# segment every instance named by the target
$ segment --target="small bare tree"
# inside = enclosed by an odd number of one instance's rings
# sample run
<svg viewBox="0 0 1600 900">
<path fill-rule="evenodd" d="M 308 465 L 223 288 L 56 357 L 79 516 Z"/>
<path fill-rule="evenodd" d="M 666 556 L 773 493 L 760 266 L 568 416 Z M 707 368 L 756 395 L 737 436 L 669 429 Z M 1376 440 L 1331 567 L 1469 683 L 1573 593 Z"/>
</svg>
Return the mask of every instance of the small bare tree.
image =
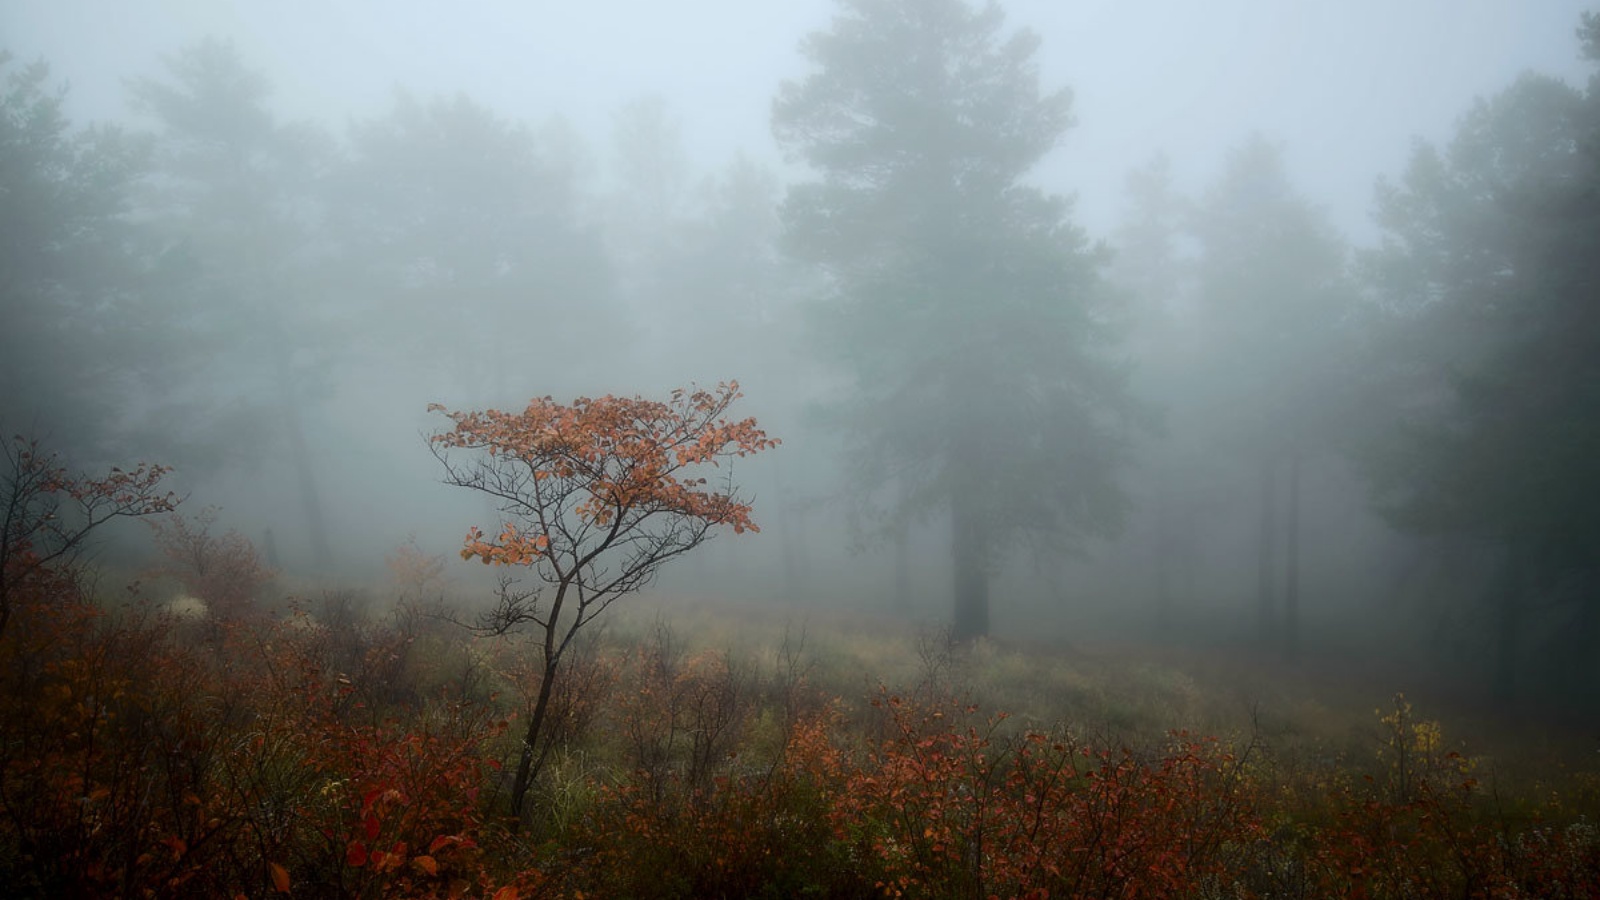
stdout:
<svg viewBox="0 0 1600 900">
<path fill-rule="evenodd" d="M 529 568 L 550 591 L 519 589 L 513 579 L 503 578 L 496 607 L 478 623 L 481 629 L 498 635 L 530 626 L 540 638 L 542 681 L 523 739 L 509 805 L 519 824 L 528 789 L 541 770 L 551 748 L 540 742 L 563 657 L 580 631 L 616 600 L 649 584 L 663 564 L 708 540 L 716 526 L 729 526 L 737 533 L 757 530 L 729 477 L 719 491 L 697 474 L 703 467 L 777 446 L 750 417 L 733 423 L 724 416 L 740 394 L 734 382 L 709 390 L 677 390 L 667 402 L 608 396 L 560 405 L 548 397 L 534 400 L 520 414 L 495 411 L 450 412 L 435 404 L 429 410 L 446 413 L 454 427 L 431 435 L 430 446 L 446 470 L 445 483 L 476 490 L 493 498 L 504 518 L 497 537 L 489 538 L 476 526 L 469 531 L 460 555 L 489 564 Z M 460 463 L 456 451 L 479 451 Z"/>
</svg>

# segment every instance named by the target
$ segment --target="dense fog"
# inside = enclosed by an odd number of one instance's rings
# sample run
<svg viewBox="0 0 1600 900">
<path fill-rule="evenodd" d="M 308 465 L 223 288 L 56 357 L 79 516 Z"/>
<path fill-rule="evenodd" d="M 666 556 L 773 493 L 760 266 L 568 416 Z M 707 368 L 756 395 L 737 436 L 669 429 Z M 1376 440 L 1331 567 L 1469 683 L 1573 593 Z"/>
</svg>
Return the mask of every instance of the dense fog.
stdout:
<svg viewBox="0 0 1600 900">
<path fill-rule="evenodd" d="M 401 543 L 448 556 L 463 600 L 481 589 L 482 568 L 454 560 L 468 526 L 499 527 L 492 505 L 446 484 L 424 437 L 448 423 L 427 407 L 514 409 L 538 396 L 646 395 L 736 379 L 745 395 L 736 407 L 784 443 L 732 467 L 761 533 L 723 536 L 667 569 L 652 591 L 741 602 L 853 610 L 1053 645 L 1139 636 L 1403 662 L 1503 695 L 1587 697 L 1600 644 L 1600 198 L 1600 25 L 1576 2 L 1092 3 L 871 0 L 767 4 L 704 0 L 672 4 L 485 4 L 422 11 L 385 4 L 13 3 L 0 8 L 0 428 L 46 442 L 84 470 L 149 461 L 171 465 L 188 504 L 265 547 L 275 568 L 304 584 L 375 583 Z M 104 558 L 135 569 L 140 529 Z"/>
</svg>

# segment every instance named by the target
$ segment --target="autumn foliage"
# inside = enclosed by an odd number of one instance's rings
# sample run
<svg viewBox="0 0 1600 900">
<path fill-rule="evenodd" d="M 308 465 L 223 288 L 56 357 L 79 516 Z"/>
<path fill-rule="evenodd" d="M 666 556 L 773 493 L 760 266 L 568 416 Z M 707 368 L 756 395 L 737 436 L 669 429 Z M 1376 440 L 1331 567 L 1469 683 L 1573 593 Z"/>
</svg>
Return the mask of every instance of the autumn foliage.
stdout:
<svg viewBox="0 0 1600 900">
<path fill-rule="evenodd" d="M 1448 754 L 1416 757 L 1404 792 L 1390 743 L 1365 775 L 1325 769 L 1317 782 L 1284 779 L 1261 748 L 1180 734 L 1144 746 L 1100 746 L 1063 729 L 1040 731 L 951 699 L 914 702 L 886 692 L 856 704 L 708 649 L 677 655 L 657 640 L 600 647 L 588 722 L 567 732 L 555 779 L 534 794 L 540 807 L 563 815 L 514 835 L 499 811 L 505 761 L 517 757 L 507 730 L 526 709 L 464 677 L 431 680 L 411 701 L 374 706 L 364 676 L 332 667 L 321 626 L 302 620 L 225 627 L 226 646 L 183 640 L 157 616 L 59 603 L 38 607 L 0 646 L 6 688 L 0 706 L 0 870 L 13 896 L 250 897 L 1055 897 L 1593 897 L 1600 888 L 1600 835 L 1580 818 L 1509 820 Z M 518 654 L 514 643 L 469 648 L 494 669 Z"/>
<path fill-rule="evenodd" d="M 461 552 L 464 558 L 509 565 L 529 565 L 548 560 L 557 578 L 570 568 L 584 568 L 586 555 L 623 544 L 630 550 L 646 549 L 652 563 L 689 549 L 709 526 L 727 525 L 737 533 L 755 529 L 750 507 L 728 492 L 713 491 L 696 467 L 758 452 L 777 445 L 749 418 L 731 422 L 722 417 L 740 396 L 736 382 L 712 390 L 674 391 L 669 402 L 609 396 L 560 404 L 547 397 L 534 400 L 519 414 L 496 411 L 449 412 L 436 404 L 429 409 L 446 413 L 454 427 L 431 438 L 440 450 L 482 450 L 487 456 L 474 468 L 447 466 L 452 483 L 483 490 L 509 488 L 508 520 L 493 539 L 472 528 Z M 621 574 L 617 589 L 630 586 L 647 573 L 635 566 Z"/>
</svg>

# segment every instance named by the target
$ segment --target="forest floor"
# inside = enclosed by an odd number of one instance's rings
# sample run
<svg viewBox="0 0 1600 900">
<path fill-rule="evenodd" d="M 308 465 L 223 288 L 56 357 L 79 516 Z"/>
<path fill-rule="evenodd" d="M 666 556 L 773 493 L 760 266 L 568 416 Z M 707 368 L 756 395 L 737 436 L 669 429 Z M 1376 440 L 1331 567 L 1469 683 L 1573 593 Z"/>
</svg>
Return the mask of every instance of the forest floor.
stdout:
<svg viewBox="0 0 1600 900">
<path fill-rule="evenodd" d="M 141 605 L 94 606 L 61 585 L 39 585 L 1 638 L 0 874 L 19 896 L 571 897 L 1579 897 L 1600 896 L 1600 770 L 1594 735 L 1575 724 L 1480 708 L 1438 675 L 1317 654 L 1292 664 L 1245 647 L 1083 640 L 1066 645 L 1000 639 L 953 647 L 939 633 L 864 614 L 651 598 L 619 608 L 566 658 L 537 755 L 543 762 L 520 821 L 507 818 L 507 793 L 541 675 L 527 637 L 478 638 L 421 604 L 370 615 L 349 591 L 323 590 L 297 606 L 222 622 Z"/>
</svg>

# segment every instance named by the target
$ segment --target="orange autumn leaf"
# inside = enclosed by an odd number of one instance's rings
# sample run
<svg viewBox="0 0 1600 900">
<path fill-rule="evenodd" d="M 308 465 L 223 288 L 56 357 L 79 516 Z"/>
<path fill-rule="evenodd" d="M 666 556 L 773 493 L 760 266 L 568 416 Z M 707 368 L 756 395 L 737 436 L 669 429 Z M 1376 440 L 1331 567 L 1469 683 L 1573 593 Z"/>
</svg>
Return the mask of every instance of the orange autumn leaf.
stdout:
<svg viewBox="0 0 1600 900">
<path fill-rule="evenodd" d="M 437 862 L 430 856 L 425 855 L 415 857 L 410 862 L 421 871 L 430 876 L 437 875 L 438 869 Z"/>
<path fill-rule="evenodd" d="M 289 892 L 290 886 L 290 880 L 288 871 L 281 863 L 273 862 L 269 864 L 270 875 L 276 892 L 285 894 Z"/>
</svg>

